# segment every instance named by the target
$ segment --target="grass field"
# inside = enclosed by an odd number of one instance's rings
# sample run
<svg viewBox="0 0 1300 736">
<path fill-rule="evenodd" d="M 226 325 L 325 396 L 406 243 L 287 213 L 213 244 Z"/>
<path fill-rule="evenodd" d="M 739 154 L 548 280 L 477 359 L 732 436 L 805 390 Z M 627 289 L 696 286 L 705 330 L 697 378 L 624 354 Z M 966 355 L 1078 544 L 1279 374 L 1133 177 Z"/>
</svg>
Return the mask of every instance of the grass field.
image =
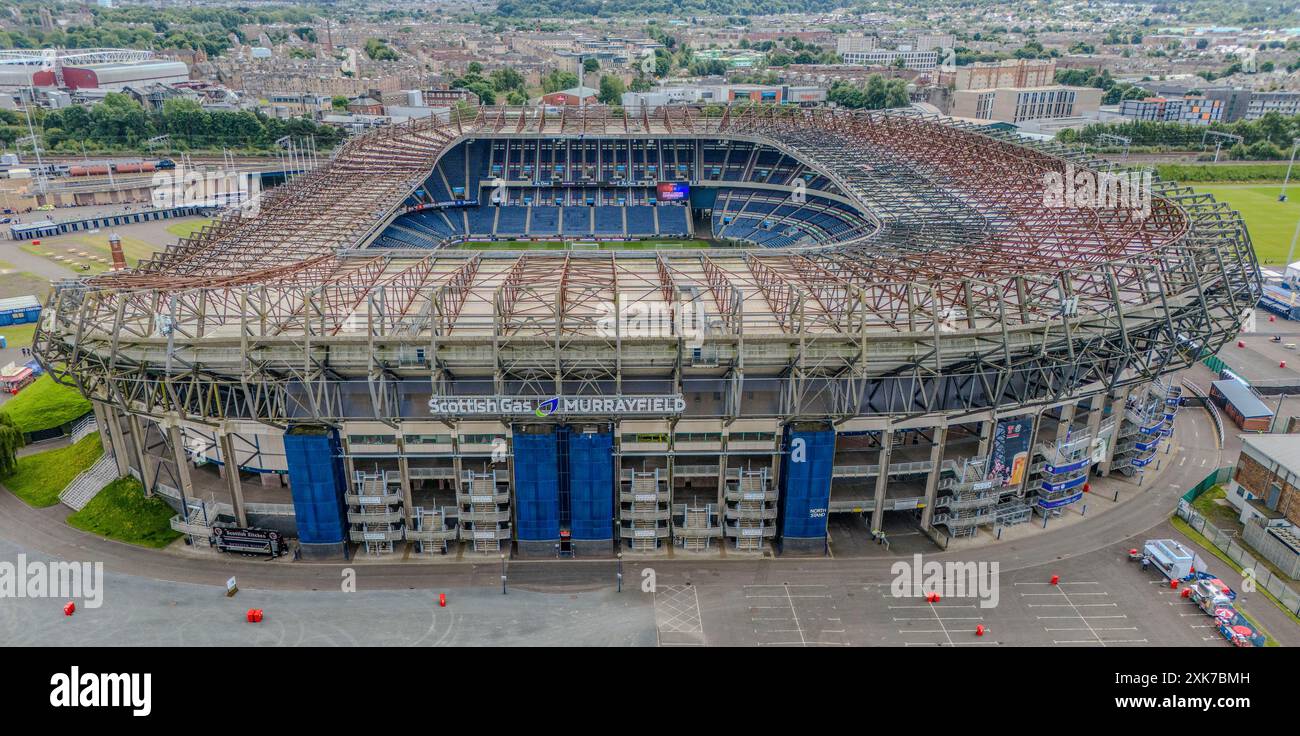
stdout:
<svg viewBox="0 0 1300 736">
<path fill-rule="evenodd" d="M 73 445 L 17 458 L 16 470 L 0 482 L 22 500 L 34 507 L 48 507 L 58 502 L 58 495 L 69 482 L 98 459 L 103 452 L 100 436 L 96 431 Z"/>
<path fill-rule="evenodd" d="M 91 404 L 74 388 L 56 383 L 47 375 L 43 375 L 0 408 L 0 412 L 9 415 L 23 432 L 34 432 L 57 427 L 77 419 L 91 410 Z"/>
<path fill-rule="evenodd" d="M 110 230 L 101 230 L 97 233 L 81 233 L 45 239 L 38 246 L 27 243 L 21 246 L 24 251 L 47 259 L 70 269 L 76 274 L 95 274 L 107 271 L 111 264 L 111 251 L 109 245 Z M 121 236 L 122 248 L 128 264 L 133 266 L 140 260 L 150 258 L 161 246 L 128 236 Z"/>
<path fill-rule="evenodd" d="M 33 340 L 36 327 L 36 323 L 27 323 L 0 327 L 0 336 L 5 337 L 9 348 L 22 347 L 27 347 L 31 346 Z"/>
<path fill-rule="evenodd" d="M 167 225 L 166 231 L 179 239 L 190 236 L 190 235 L 213 221 L 209 218 L 200 218 L 198 219 L 186 219 Z"/>
<path fill-rule="evenodd" d="M 1288 202 L 1282 203 L 1277 201 L 1281 186 L 1280 182 L 1264 184 L 1231 184 L 1221 183 L 1192 185 L 1195 191 L 1213 194 L 1217 200 L 1226 202 L 1240 212 L 1246 224 L 1258 258 L 1261 264 L 1284 264 L 1297 223 L 1300 219 L 1300 182 L 1293 181 L 1288 188 Z"/>
<path fill-rule="evenodd" d="M 159 497 L 145 498 L 141 484 L 133 478 L 125 477 L 112 482 L 102 490 L 81 510 L 69 516 L 66 521 L 71 526 L 106 538 L 152 548 L 164 547 L 182 535 L 170 528 L 170 520 L 176 513 Z"/>
<path fill-rule="evenodd" d="M 17 296 L 34 295 L 43 303 L 50 290 L 50 283 L 48 279 L 33 273 L 16 271 L 11 268 L 0 267 L 0 296 L 6 297 Z"/>
</svg>

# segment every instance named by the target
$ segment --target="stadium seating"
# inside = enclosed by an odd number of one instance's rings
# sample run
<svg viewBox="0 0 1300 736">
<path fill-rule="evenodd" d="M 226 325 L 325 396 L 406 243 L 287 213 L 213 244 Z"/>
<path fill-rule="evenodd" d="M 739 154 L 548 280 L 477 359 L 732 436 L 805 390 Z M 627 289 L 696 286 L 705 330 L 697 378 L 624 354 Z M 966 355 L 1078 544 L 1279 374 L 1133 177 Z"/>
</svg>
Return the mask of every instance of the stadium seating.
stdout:
<svg viewBox="0 0 1300 736">
<path fill-rule="evenodd" d="M 553 236 L 558 234 L 560 222 L 560 208 L 547 206 L 533 206 L 531 210 L 528 228 L 528 234 L 532 236 Z"/>
<path fill-rule="evenodd" d="M 607 206 L 595 207 L 594 230 L 596 234 L 607 235 L 624 234 L 623 214 L 624 208 Z"/>
</svg>

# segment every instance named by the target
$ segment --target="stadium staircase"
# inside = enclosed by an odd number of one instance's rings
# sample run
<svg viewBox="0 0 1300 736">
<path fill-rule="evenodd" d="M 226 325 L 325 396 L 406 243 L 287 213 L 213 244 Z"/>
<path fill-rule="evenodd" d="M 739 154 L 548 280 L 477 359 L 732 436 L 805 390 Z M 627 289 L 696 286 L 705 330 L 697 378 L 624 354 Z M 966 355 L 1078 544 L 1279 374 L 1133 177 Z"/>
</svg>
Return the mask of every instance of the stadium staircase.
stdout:
<svg viewBox="0 0 1300 736">
<path fill-rule="evenodd" d="M 76 476 L 58 495 L 59 501 L 75 511 L 80 511 L 107 485 L 118 478 L 117 466 L 114 454 L 107 451 L 89 467 Z"/>
</svg>

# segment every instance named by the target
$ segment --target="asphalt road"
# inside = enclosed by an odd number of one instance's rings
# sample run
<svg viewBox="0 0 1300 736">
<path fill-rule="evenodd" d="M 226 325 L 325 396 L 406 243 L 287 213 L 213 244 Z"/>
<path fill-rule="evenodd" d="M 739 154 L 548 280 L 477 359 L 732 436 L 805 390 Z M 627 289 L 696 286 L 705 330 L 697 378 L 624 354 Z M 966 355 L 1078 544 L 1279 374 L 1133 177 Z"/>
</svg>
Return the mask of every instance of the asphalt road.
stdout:
<svg viewBox="0 0 1300 736">
<path fill-rule="evenodd" d="M 478 563 L 355 560 L 345 564 L 274 561 L 147 550 L 86 535 L 64 524 L 64 508 L 31 509 L 9 493 L 0 493 L 0 561 L 22 554 L 103 561 L 107 574 L 105 606 L 63 621 L 60 599 L 23 600 L 0 608 L 0 641 L 18 644 L 219 644 L 375 644 L 684 645 L 717 644 L 772 646 L 861 645 L 934 646 L 1140 646 L 1150 644 L 1224 646 L 1200 615 L 1127 560 L 1126 550 L 1153 536 L 1179 536 L 1166 522 L 1180 494 L 1221 463 L 1216 438 L 1203 411 L 1180 411 L 1176 431 L 1182 449 L 1145 492 L 1105 512 L 1043 534 L 957 552 L 927 554 L 925 561 L 998 563 L 1001 577 L 999 605 L 989 610 L 960 597 L 937 605 L 888 593 L 897 558 L 668 559 L 624 562 L 624 593 L 615 592 L 617 562 L 610 560 L 513 560 L 507 564 L 509 595 L 500 595 L 502 563 L 495 556 Z M 1241 605 L 1284 645 L 1300 644 L 1300 630 L 1263 597 L 1245 596 Z M 262 606 L 276 626 L 241 626 L 243 609 Z M 221 585 L 235 575 L 241 591 L 235 599 L 225 598 Z M 451 603 L 443 610 L 435 602 L 437 592 L 447 592 Z M 1066 585 L 1044 587 L 1052 574 L 1061 574 Z M 355 580 L 355 592 L 342 592 L 346 579 Z M 81 622 L 99 620 L 103 626 L 81 628 Z M 976 624 L 987 627 L 983 638 L 973 634 Z"/>
</svg>

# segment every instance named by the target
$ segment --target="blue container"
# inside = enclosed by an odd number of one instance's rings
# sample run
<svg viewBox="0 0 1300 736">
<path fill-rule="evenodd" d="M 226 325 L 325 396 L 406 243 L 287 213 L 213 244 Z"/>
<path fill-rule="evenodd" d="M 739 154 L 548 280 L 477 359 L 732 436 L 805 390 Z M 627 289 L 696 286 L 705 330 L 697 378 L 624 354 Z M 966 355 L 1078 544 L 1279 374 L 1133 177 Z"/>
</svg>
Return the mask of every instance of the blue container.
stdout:
<svg viewBox="0 0 1300 736">
<path fill-rule="evenodd" d="M 344 541 L 347 533 L 345 495 L 347 484 L 337 432 L 332 429 L 293 427 L 284 434 L 284 444 L 299 539 L 302 544 L 337 544 Z"/>
<path fill-rule="evenodd" d="M 612 434 L 606 431 L 595 433 L 570 432 L 568 449 L 570 517 L 572 538 L 576 540 L 611 540 L 613 536 L 614 490 L 614 464 Z"/>
<path fill-rule="evenodd" d="M 810 431 L 795 431 L 787 426 L 783 450 L 778 521 L 778 533 L 782 539 L 824 539 L 826 535 L 827 519 L 835 449 L 835 433 L 833 429 Z"/>
<path fill-rule="evenodd" d="M 553 432 L 542 434 L 527 434 L 516 432 L 513 438 L 516 523 L 515 534 L 519 541 L 554 541 L 559 539 L 559 484 L 557 438 Z"/>
</svg>

